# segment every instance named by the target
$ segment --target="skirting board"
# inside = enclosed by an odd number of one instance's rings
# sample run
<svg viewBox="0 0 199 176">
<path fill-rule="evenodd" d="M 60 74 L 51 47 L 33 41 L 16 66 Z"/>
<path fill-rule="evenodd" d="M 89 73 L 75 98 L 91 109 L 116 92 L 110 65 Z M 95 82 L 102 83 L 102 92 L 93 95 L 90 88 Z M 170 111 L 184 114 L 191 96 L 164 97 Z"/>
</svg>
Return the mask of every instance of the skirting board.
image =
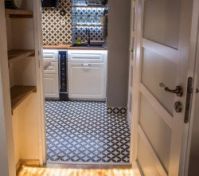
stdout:
<svg viewBox="0 0 199 176">
<path fill-rule="evenodd" d="M 16 167 L 16 173 L 18 173 L 20 171 L 21 167 L 25 165 L 26 166 L 32 166 L 37 167 L 41 166 L 40 163 L 40 161 L 38 160 L 24 160 L 22 159 L 18 161 Z"/>
</svg>

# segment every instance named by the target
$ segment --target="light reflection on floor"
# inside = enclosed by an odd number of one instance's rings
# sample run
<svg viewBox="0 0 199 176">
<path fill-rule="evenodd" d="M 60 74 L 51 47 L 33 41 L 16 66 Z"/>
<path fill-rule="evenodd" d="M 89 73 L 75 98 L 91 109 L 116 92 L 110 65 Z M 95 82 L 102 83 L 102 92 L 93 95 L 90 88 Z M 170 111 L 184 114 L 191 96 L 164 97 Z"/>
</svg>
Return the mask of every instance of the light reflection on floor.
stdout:
<svg viewBox="0 0 199 176">
<path fill-rule="evenodd" d="M 44 168 L 30 167 L 26 167 L 24 166 L 19 173 L 18 176 L 140 176 L 138 170 L 136 169 L 105 169 L 103 170 L 97 169 L 91 170 L 93 169 L 66 169 L 48 168 Z"/>
</svg>

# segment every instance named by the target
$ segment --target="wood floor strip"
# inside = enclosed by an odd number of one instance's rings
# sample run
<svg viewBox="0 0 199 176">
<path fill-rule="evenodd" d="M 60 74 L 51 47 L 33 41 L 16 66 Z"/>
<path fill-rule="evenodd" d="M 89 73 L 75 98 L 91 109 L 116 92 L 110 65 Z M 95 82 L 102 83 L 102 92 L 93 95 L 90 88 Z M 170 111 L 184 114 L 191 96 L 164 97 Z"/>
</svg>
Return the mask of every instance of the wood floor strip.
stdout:
<svg viewBox="0 0 199 176">
<path fill-rule="evenodd" d="M 23 166 L 21 170 L 18 174 L 18 176 L 140 176 L 139 171 L 136 169 L 97 169 L 73 169 L 49 168 L 45 168 L 31 167 Z"/>
</svg>

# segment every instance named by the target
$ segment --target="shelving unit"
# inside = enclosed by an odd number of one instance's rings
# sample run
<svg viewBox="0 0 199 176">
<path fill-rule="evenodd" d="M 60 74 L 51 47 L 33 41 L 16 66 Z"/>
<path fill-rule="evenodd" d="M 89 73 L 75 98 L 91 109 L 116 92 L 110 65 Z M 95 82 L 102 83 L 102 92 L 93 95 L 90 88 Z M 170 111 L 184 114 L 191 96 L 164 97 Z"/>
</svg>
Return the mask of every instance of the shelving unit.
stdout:
<svg viewBox="0 0 199 176">
<path fill-rule="evenodd" d="M 40 128 L 43 120 L 43 107 L 40 102 L 42 98 L 41 71 L 42 66 L 40 65 L 42 49 L 42 39 L 40 38 L 41 34 L 40 18 L 41 2 L 33 0 L 24 0 L 19 9 L 6 9 L 3 2 L 1 4 L 1 12 L 6 12 L 1 15 L 4 25 L 1 31 L 6 40 L 1 40 L 1 47 L 5 50 L 7 50 L 7 58 L 3 57 L 1 59 L 8 59 L 1 63 L 5 64 L 5 71 L 7 68 L 6 77 L 3 78 L 8 83 L 6 92 L 8 92 L 10 96 L 10 104 L 8 100 L 6 105 L 10 111 L 11 118 L 9 117 L 10 134 L 13 145 L 14 143 L 13 152 L 11 149 L 12 156 L 12 160 L 11 164 L 16 166 L 17 171 L 21 165 L 22 161 L 38 161 L 38 163 L 43 163 L 40 160 L 40 146 L 34 146 L 35 143 L 39 144 L 41 140 L 40 136 L 41 130 Z"/>
<path fill-rule="evenodd" d="M 33 11 L 27 9 L 31 8 L 27 6 L 22 9 L 5 9 L 5 13 L 7 21 L 7 26 L 8 48 L 8 58 L 10 73 L 10 81 L 11 89 L 10 87 L 11 101 L 12 111 L 18 107 L 26 98 L 27 96 L 36 91 L 36 86 L 31 86 L 35 81 L 34 75 L 31 75 L 32 71 L 30 74 L 27 74 L 26 68 L 33 70 L 30 66 L 34 66 L 34 59 L 28 59 L 35 56 L 34 40 L 34 33 L 33 24 L 34 20 Z M 22 32 L 22 36 L 18 35 Z M 33 49 L 27 49 L 31 47 Z M 28 60 L 27 62 L 23 60 Z"/>
<path fill-rule="evenodd" d="M 36 55 L 35 54 L 35 51 L 33 50 L 11 50 L 9 51 L 8 52 L 8 58 L 9 62 L 14 61 L 12 60 L 17 60 L 25 58 L 32 56 Z"/>
<path fill-rule="evenodd" d="M 22 102 L 23 102 L 24 99 L 31 94 L 31 93 L 36 92 L 36 86 L 21 86 L 17 85 L 19 86 L 13 86 L 11 89 L 11 102 L 12 110 L 13 110 Z"/>
<path fill-rule="evenodd" d="M 11 18 L 32 18 L 33 16 L 33 12 L 29 10 L 17 9 L 6 9 L 6 15 L 10 17 Z"/>
</svg>

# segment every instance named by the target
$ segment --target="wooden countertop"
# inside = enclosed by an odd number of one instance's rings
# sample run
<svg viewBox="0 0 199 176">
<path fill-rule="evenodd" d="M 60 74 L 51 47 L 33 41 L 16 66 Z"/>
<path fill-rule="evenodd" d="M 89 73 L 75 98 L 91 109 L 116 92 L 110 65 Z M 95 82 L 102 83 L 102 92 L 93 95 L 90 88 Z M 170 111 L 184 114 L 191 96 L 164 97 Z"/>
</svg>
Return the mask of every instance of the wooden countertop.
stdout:
<svg viewBox="0 0 199 176">
<path fill-rule="evenodd" d="M 76 47 L 69 45 L 45 45 L 44 44 L 43 49 L 70 49 L 74 50 L 72 49 L 77 50 L 107 50 L 107 48 L 105 47 L 99 47 L 95 46 L 97 47 L 92 46 L 86 47 L 78 47 L 80 46 Z"/>
<path fill-rule="evenodd" d="M 68 49 L 72 46 L 70 45 L 44 45 L 43 48 L 46 49 Z"/>
</svg>

